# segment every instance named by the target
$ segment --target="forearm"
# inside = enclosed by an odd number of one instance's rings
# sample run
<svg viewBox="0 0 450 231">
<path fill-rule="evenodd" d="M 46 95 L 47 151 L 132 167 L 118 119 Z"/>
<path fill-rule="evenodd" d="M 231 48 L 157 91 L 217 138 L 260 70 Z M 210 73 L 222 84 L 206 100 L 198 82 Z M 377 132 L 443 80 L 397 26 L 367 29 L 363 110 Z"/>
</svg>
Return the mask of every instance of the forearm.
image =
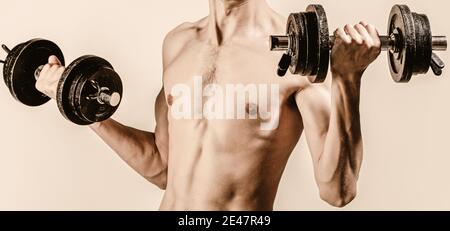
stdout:
<svg viewBox="0 0 450 231">
<path fill-rule="evenodd" d="M 331 110 L 329 126 L 325 141 L 324 149 L 318 161 L 316 174 L 320 185 L 328 191 L 338 191 L 344 198 L 346 193 L 356 190 L 356 182 L 358 177 L 363 155 L 359 108 L 360 98 L 360 74 L 351 74 L 355 76 L 340 76 L 337 74 L 333 74 L 333 80 L 331 90 Z M 327 192 L 335 195 L 337 192 Z"/>
<path fill-rule="evenodd" d="M 141 175 L 154 184 L 161 188 L 165 188 L 166 180 L 167 161 L 163 157 L 159 151 L 154 133 L 146 132 L 125 126 L 109 118 L 108 120 L 91 125 L 90 128 L 126 162 L 131 167 Z"/>
</svg>

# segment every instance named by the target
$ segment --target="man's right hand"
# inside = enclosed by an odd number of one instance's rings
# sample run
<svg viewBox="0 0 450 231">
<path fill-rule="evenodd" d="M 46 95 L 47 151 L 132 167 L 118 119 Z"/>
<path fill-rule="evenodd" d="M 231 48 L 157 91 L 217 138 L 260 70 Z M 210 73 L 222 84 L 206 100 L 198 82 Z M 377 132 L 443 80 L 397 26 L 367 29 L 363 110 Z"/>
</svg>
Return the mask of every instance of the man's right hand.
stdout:
<svg viewBox="0 0 450 231">
<path fill-rule="evenodd" d="M 50 56 L 48 60 L 48 62 L 43 68 L 40 73 L 38 80 L 36 82 L 36 86 L 35 84 L 36 89 L 53 99 L 56 99 L 58 83 L 65 69 L 65 67 L 61 65 L 61 63 L 56 56 Z"/>
</svg>

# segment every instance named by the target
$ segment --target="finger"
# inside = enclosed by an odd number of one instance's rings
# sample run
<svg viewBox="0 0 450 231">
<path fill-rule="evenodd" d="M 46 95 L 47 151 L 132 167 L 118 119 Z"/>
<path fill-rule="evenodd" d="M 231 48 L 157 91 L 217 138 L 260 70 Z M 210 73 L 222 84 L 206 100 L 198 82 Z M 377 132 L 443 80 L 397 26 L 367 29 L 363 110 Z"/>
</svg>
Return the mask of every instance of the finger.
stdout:
<svg viewBox="0 0 450 231">
<path fill-rule="evenodd" d="M 360 21 L 360 24 L 364 26 L 365 27 L 367 27 L 368 23 L 365 21 Z"/>
<path fill-rule="evenodd" d="M 57 69 L 57 66 L 55 65 L 51 66 L 50 64 L 45 64 L 39 75 L 39 77 L 38 82 L 45 83 L 49 83 L 55 81 L 52 79 L 56 78 L 54 77 L 54 73 Z"/>
<path fill-rule="evenodd" d="M 56 75 L 58 78 L 58 82 L 59 80 L 63 74 L 63 73 L 65 69 L 66 68 L 61 67 L 56 71 Z"/>
<path fill-rule="evenodd" d="M 48 63 L 54 65 L 61 65 L 61 63 L 59 59 L 54 55 L 51 55 L 48 60 Z"/>
<path fill-rule="evenodd" d="M 374 46 L 378 47 L 381 46 L 381 42 L 379 36 L 378 30 L 372 25 L 371 24 L 367 24 L 365 27 L 367 31 L 371 37 L 373 42 L 374 42 Z"/>
<path fill-rule="evenodd" d="M 58 66 L 55 64 L 51 66 L 50 67 L 47 72 L 49 75 L 53 75 L 56 71 L 57 69 L 58 71 L 59 66 Z"/>
<path fill-rule="evenodd" d="M 64 68 L 60 66 L 55 66 L 57 65 L 53 66 L 52 66 L 49 72 L 49 77 L 48 81 L 52 83 L 59 81 L 59 80 L 61 77 L 64 70 Z"/>
<path fill-rule="evenodd" d="M 51 67 L 51 65 L 49 64 L 45 64 L 42 69 L 40 73 L 40 75 L 47 72 Z"/>
<path fill-rule="evenodd" d="M 360 35 L 363 41 L 369 48 L 373 46 L 373 43 L 372 38 L 369 34 L 365 27 L 364 26 L 360 24 L 356 24 L 354 27 L 355 29 Z"/>
<path fill-rule="evenodd" d="M 352 38 L 352 40 L 358 44 L 362 44 L 363 42 L 361 35 L 356 31 L 354 27 L 348 24 L 344 27 L 345 32 Z"/>
<path fill-rule="evenodd" d="M 344 43 L 349 44 L 351 43 L 351 37 L 345 32 L 343 28 L 337 28 L 339 29 L 335 30 L 334 34 L 336 39 L 341 39 Z"/>
<path fill-rule="evenodd" d="M 50 64 L 47 64 L 43 65 L 43 66 L 40 72 L 39 71 L 39 75 L 38 78 L 41 79 L 43 79 L 40 77 L 47 76 L 49 72 L 50 71 L 52 66 Z"/>
</svg>

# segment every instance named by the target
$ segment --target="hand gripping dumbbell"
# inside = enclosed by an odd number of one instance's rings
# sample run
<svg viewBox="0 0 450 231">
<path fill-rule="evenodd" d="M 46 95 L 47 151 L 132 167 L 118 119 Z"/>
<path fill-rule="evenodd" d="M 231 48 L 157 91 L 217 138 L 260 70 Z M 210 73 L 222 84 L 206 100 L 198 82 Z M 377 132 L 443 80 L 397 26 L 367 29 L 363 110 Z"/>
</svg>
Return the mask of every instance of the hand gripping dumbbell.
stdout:
<svg viewBox="0 0 450 231">
<path fill-rule="evenodd" d="M 430 66 L 436 76 L 441 75 L 444 67 L 444 62 L 432 51 L 443 51 L 447 50 L 447 40 L 445 36 L 432 36 L 429 20 L 427 16 L 413 12 L 405 5 L 394 5 L 391 11 L 388 24 L 388 36 L 380 36 L 381 44 L 381 49 L 388 52 L 388 57 L 390 70 L 393 80 L 397 82 L 409 82 L 413 75 L 428 73 Z M 270 49 L 273 51 L 287 51 L 283 55 L 278 66 L 278 76 L 284 76 L 289 68 L 291 74 L 296 74 L 307 76 L 312 83 L 322 83 L 326 78 L 329 64 L 330 52 L 335 40 L 334 36 L 329 36 L 328 22 L 324 8 L 320 5 L 308 5 L 306 12 L 294 13 L 289 16 L 287 24 L 287 34 L 280 36 L 276 35 L 270 36 Z"/>
<path fill-rule="evenodd" d="M 64 71 L 58 83 L 57 92 L 57 103 L 59 110 L 64 117 L 75 124 L 82 125 L 86 125 L 105 120 L 113 115 L 117 109 L 121 101 L 122 95 L 122 81 L 109 62 L 99 57 L 90 55 L 86 55 L 79 58 L 72 62 Z M 54 55 L 64 64 L 64 57 L 62 52 L 56 44 L 48 40 L 40 39 L 33 39 L 15 46 L 11 51 L 6 45 L 1 46 L 8 54 L 6 60 L 0 62 L 4 64 L 3 71 L 4 80 L 12 95 L 15 99 L 24 104 L 30 106 L 39 106 L 48 102 L 50 98 L 38 91 L 35 87 L 36 82 L 43 67 L 48 61 L 49 56 Z"/>
</svg>

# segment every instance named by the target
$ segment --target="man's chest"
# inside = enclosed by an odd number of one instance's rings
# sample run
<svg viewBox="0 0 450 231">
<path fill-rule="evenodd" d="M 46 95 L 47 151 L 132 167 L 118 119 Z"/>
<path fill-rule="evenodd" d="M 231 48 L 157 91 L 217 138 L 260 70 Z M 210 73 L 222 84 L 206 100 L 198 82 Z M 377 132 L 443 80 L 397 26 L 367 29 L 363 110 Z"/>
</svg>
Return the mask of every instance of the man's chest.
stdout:
<svg viewBox="0 0 450 231">
<path fill-rule="evenodd" d="M 167 98 L 173 90 L 183 88 L 191 91 L 206 90 L 206 97 L 211 89 L 221 90 L 225 93 L 227 89 L 239 88 L 243 88 L 247 89 L 249 95 L 255 94 L 259 95 L 270 89 L 277 88 L 281 97 L 288 97 L 302 87 L 302 81 L 291 77 L 281 78 L 276 75 L 276 71 L 279 55 L 273 53 L 264 48 L 266 46 L 233 46 L 217 47 L 200 44 L 194 44 L 184 49 L 170 66 L 165 70 L 164 77 L 164 87 Z"/>
<path fill-rule="evenodd" d="M 280 113 L 295 113 L 296 109 L 292 105 L 291 97 L 301 86 L 301 81 L 292 77 L 280 78 L 276 75 L 277 56 L 256 47 L 229 47 L 221 49 L 202 46 L 195 46 L 185 49 L 164 73 L 164 85 L 166 97 L 169 108 L 169 115 L 170 121 L 187 121 L 203 123 L 209 120 L 208 124 L 220 122 L 221 125 L 251 126 L 256 129 L 270 131 L 278 128 Z"/>
<path fill-rule="evenodd" d="M 276 75 L 277 56 L 260 46 L 232 46 L 217 48 L 199 45 L 193 45 L 183 51 L 164 73 L 164 85 L 166 97 L 170 113 L 170 120 L 193 121 L 222 121 L 221 124 L 233 124 L 237 122 L 239 126 L 248 125 L 258 127 L 262 130 L 275 130 L 278 126 L 281 111 L 295 113 L 296 109 L 292 105 L 291 97 L 301 86 L 302 82 L 292 77 L 280 78 Z"/>
</svg>

